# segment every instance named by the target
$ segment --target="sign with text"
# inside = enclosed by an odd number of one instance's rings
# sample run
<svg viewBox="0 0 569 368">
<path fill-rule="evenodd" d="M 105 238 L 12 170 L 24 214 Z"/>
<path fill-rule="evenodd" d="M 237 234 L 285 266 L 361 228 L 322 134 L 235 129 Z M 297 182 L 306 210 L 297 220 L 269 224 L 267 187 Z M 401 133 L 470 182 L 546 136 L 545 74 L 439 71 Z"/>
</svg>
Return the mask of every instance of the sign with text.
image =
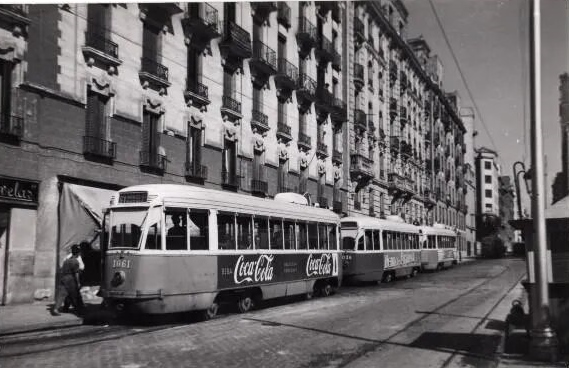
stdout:
<svg viewBox="0 0 569 368">
<path fill-rule="evenodd" d="M 415 251 L 411 252 L 405 252 L 389 253 L 385 253 L 384 260 L 384 269 L 385 269 L 414 266 L 419 266 L 421 261 L 420 251 Z"/>
<path fill-rule="evenodd" d="M 223 288 L 264 284 L 278 282 L 283 282 L 314 278 L 330 277 L 338 275 L 338 255 L 334 253 L 292 254 L 272 254 L 248 254 L 222 255 L 218 256 L 218 288 Z"/>
<path fill-rule="evenodd" d="M 24 180 L 0 177 L 0 200 L 4 199 L 5 200 L 18 201 L 32 203 L 37 203 L 38 201 L 39 187 L 38 183 L 33 182 Z"/>
</svg>

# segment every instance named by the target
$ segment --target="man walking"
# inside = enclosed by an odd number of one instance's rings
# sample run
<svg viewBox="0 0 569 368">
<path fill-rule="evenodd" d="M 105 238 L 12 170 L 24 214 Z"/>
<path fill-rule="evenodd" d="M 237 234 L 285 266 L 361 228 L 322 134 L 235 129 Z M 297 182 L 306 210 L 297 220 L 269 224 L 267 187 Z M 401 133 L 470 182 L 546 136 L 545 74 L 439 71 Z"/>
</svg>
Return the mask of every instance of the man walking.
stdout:
<svg viewBox="0 0 569 368">
<path fill-rule="evenodd" d="M 60 269 L 59 276 L 59 280 L 56 293 L 56 300 L 51 314 L 57 316 L 62 310 L 61 306 L 67 299 L 73 306 L 77 314 L 81 314 L 83 312 L 84 304 L 79 289 L 79 271 L 83 268 L 82 261 L 80 257 L 80 248 L 77 244 L 73 244 L 71 255 L 66 258 Z"/>
</svg>

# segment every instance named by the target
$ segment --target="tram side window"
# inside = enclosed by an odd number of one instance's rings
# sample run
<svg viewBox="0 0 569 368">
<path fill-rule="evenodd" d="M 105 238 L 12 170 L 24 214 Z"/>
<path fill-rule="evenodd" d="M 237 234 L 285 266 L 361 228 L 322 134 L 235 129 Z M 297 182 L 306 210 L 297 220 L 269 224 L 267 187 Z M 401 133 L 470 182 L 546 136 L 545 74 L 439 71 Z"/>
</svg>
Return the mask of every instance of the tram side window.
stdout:
<svg viewBox="0 0 569 368">
<path fill-rule="evenodd" d="M 296 226 L 298 245 L 298 249 L 308 249 L 307 225 L 306 223 L 305 223 L 297 223 Z"/>
<path fill-rule="evenodd" d="M 232 214 L 217 214 L 218 240 L 218 249 L 223 250 L 235 250 L 236 246 L 235 245 L 235 216 Z"/>
<path fill-rule="evenodd" d="M 360 236 L 358 239 L 357 247 L 357 251 L 358 250 L 362 251 L 365 250 L 364 236 Z"/>
<path fill-rule="evenodd" d="M 387 231 L 384 231 L 385 237 L 384 246 L 385 244 L 385 249 L 389 250 L 393 249 L 392 246 L 393 246 L 392 243 L 393 239 L 392 238 L 392 233 Z"/>
<path fill-rule="evenodd" d="M 166 211 L 165 216 L 167 232 L 166 239 L 166 250 L 187 250 L 187 235 L 186 212 L 185 210 L 178 210 L 174 211 Z"/>
<path fill-rule="evenodd" d="M 254 229 L 255 249 L 269 249 L 268 232 L 268 222 L 266 218 L 254 218 Z"/>
<path fill-rule="evenodd" d="M 328 249 L 328 233 L 326 224 L 318 224 L 318 234 L 319 232 L 318 241 L 318 249 Z"/>
<path fill-rule="evenodd" d="M 397 232 L 395 233 L 394 234 L 395 241 L 395 245 L 394 249 L 399 250 L 401 250 L 401 234 Z"/>
<path fill-rule="evenodd" d="M 295 226 L 294 222 L 288 221 L 284 221 L 283 225 L 284 231 L 284 245 L 285 249 L 295 249 Z"/>
<path fill-rule="evenodd" d="M 379 230 L 374 230 L 373 233 L 373 250 L 380 250 L 380 234 Z"/>
<path fill-rule="evenodd" d="M 236 220 L 237 226 L 237 248 L 241 250 L 248 249 L 253 249 L 253 241 L 252 222 L 253 224 L 252 216 L 242 214 L 237 216 Z"/>
<path fill-rule="evenodd" d="M 336 250 L 337 248 L 337 244 L 336 227 L 335 225 L 328 225 L 329 248 L 329 249 Z"/>
<path fill-rule="evenodd" d="M 156 250 L 161 249 L 161 232 L 160 223 L 158 222 L 150 226 L 147 235 L 145 249 L 152 249 Z"/>
<path fill-rule="evenodd" d="M 372 230 L 366 230 L 365 232 L 365 236 L 366 250 L 373 250 Z"/>
<path fill-rule="evenodd" d="M 190 250 L 209 250 L 209 236 L 208 215 L 207 211 L 197 211 L 191 210 L 189 215 L 190 221 L 188 225 L 190 233 Z"/>
<path fill-rule="evenodd" d="M 389 249 L 388 248 L 387 233 L 386 231 L 382 231 L 381 233 L 383 246 L 383 250 Z"/>
<path fill-rule="evenodd" d="M 271 236 L 271 249 L 275 249 L 282 250 L 283 248 L 283 239 L 282 222 L 281 220 L 271 219 L 269 222 L 269 228 Z"/>
<path fill-rule="evenodd" d="M 317 224 L 312 222 L 311 221 L 308 225 L 308 231 L 309 249 L 318 249 L 318 233 Z"/>
</svg>

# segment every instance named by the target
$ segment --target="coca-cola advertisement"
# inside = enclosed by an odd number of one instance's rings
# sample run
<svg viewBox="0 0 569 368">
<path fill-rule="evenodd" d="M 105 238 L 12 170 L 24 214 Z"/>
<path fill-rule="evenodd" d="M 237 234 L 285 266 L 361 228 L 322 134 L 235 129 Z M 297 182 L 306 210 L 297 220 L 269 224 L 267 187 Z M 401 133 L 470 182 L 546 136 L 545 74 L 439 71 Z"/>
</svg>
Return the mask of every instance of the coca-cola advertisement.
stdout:
<svg viewBox="0 0 569 368">
<path fill-rule="evenodd" d="M 223 288 L 254 285 L 299 280 L 313 278 L 320 278 L 338 275 L 338 256 L 334 253 L 312 253 L 308 254 L 252 254 L 230 255 L 220 255 L 218 258 L 218 287 Z"/>
</svg>

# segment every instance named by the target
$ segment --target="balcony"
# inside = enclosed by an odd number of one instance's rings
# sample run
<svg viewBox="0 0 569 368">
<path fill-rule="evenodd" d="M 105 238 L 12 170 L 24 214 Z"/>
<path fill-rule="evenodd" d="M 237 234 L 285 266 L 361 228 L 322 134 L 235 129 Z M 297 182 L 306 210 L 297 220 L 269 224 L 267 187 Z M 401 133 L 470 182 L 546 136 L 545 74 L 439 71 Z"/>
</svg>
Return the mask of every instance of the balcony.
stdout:
<svg viewBox="0 0 569 368">
<path fill-rule="evenodd" d="M 303 133 L 299 133 L 298 141 L 298 145 L 299 149 L 306 151 L 308 151 L 312 148 L 311 143 L 311 137 Z"/>
<path fill-rule="evenodd" d="M 141 83 L 145 86 L 149 86 L 156 89 L 163 90 L 171 85 L 169 81 L 169 73 L 168 68 L 154 60 L 149 58 L 143 57 L 141 60 L 141 71 L 139 72 L 139 76 Z"/>
<path fill-rule="evenodd" d="M 277 2 L 264 1 L 262 2 L 251 2 L 250 5 L 253 12 L 253 18 L 255 22 L 259 23 L 263 23 L 268 20 L 270 13 L 278 10 Z"/>
<path fill-rule="evenodd" d="M 208 87 L 205 85 L 196 81 L 189 80 L 186 87 L 186 91 L 184 92 L 184 96 L 188 106 L 192 106 L 193 105 L 199 108 L 205 106 L 209 105 L 211 101 L 209 100 L 208 91 Z"/>
<path fill-rule="evenodd" d="M 333 51 L 332 64 L 332 68 L 337 71 L 341 71 L 341 65 L 342 59 L 341 54 L 334 49 Z"/>
<path fill-rule="evenodd" d="M 218 14 L 218 11 L 208 3 L 190 3 L 182 21 L 182 25 L 186 34 L 191 40 L 192 46 L 201 50 L 210 42 L 210 40 L 221 36 L 221 32 Z"/>
<path fill-rule="evenodd" d="M 364 85 L 364 69 L 363 65 L 356 63 L 354 65 L 354 84 L 358 93 L 359 92 L 361 91 Z"/>
<path fill-rule="evenodd" d="M 316 94 L 316 100 L 315 105 L 317 113 L 321 121 L 333 110 L 334 97 L 329 91 L 324 88 L 318 88 Z"/>
<path fill-rule="evenodd" d="M 10 115 L 2 118 L 0 122 L 0 137 L 9 140 L 19 140 L 23 137 L 24 131 L 24 121 L 23 117 L 18 116 L 14 115 Z"/>
<path fill-rule="evenodd" d="M 408 159 L 412 157 L 413 153 L 411 145 L 404 140 L 403 139 L 400 143 L 400 151 L 403 158 Z"/>
<path fill-rule="evenodd" d="M 262 112 L 256 109 L 252 110 L 252 117 L 251 124 L 253 133 L 257 133 L 262 134 L 266 132 L 270 129 L 268 121 L 268 116 Z"/>
<path fill-rule="evenodd" d="M 403 94 L 408 87 L 408 81 L 407 74 L 402 70 L 400 73 L 400 93 Z"/>
<path fill-rule="evenodd" d="M 224 27 L 223 38 L 219 46 L 222 56 L 225 60 L 225 67 L 232 71 L 233 71 L 242 66 L 242 59 L 249 58 L 252 56 L 252 51 L 250 34 L 234 22 L 230 21 L 226 21 Z"/>
<path fill-rule="evenodd" d="M 107 69 L 114 74 L 116 67 L 122 63 L 122 61 L 118 59 L 118 45 L 110 40 L 106 35 L 101 33 L 98 31 L 88 30 L 85 35 L 86 39 L 85 46 L 82 47 L 83 54 L 89 65 L 97 65 Z"/>
<path fill-rule="evenodd" d="M 325 66 L 333 60 L 334 54 L 334 46 L 330 40 L 323 35 L 319 37 L 319 38 L 315 52 L 315 56 L 319 64 L 323 64 Z"/>
<path fill-rule="evenodd" d="M 116 143 L 114 142 L 97 137 L 83 136 L 83 152 L 85 156 L 93 156 L 95 157 L 113 160 L 116 159 Z"/>
<path fill-rule="evenodd" d="M 425 189 L 424 193 L 423 194 L 423 201 L 427 207 L 428 208 L 432 208 L 436 203 L 435 195 L 429 189 Z"/>
<path fill-rule="evenodd" d="M 389 115 L 390 113 L 390 119 L 393 120 L 398 116 L 398 112 L 397 101 L 395 98 L 391 97 L 390 100 L 390 107 L 389 105 L 390 110 Z"/>
<path fill-rule="evenodd" d="M 285 123 L 279 122 L 277 125 L 277 138 L 278 138 L 282 140 L 286 143 L 292 140 L 291 129 L 291 127 Z"/>
<path fill-rule="evenodd" d="M 267 181 L 252 179 L 251 182 L 251 193 L 255 195 L 263 196 L 263 197 L 267 195 L 268 193 L 268 185 Z"/>
<path fill-rule="evenodd" d="M 283 25 L 287 29 L 291 27 L 291 11 L 290 7 L 285 3 L 287 2 L 279 1 L 277 4 L 277 19 L 278 23 Z"/>
<path fill-rule="evenodd" d="M 367 129 L 370 135 L 374 135 L 376 130 L 375 124 L 373 120 L 368 120 L 367 125 Z"/>
<path fill-rule="evenodd" d="M 286 97 L 290 96 L 291 91 L 297 87 L 299 76 L 297 67 L 284 58 L 279 58 L 277 64 L 277 72 L 274 78 L 276 88 L 282 92 L 286 93 Z"/>
<path fill-rule="evenodd" d="M 328 151 L 328 146 L 325 144 L 321 142 L 317 142 L 316 154 L 319 158 L 323 159 L 328 157 L 329 156 Z"/>
<path fill-rule="evenodd" d="M 332 153 L 332 159 L 333 163 L 340 164 L 344 163 L 343 162 L 343 156 L 342 152 L 338 151 L 339 150 L 334 149 Z"/>
<path fill-rule="evenodd" d="M 409 198 L 414 195 L 413 183 L 411 179 L 402 176 L 395 172 L 390 172 L 388 175 L 388 188 L 390 192 L 394 193 L 396 197 L 403 195 Z"/>
<path fill-rule="evenodd" d="M 331 118 L 333 122 L 340 124 L 344 123 L 347 119 L 347 106 L 345 102 L 339 98 L 334 98 L 333 101 L 333 107 L 331 113 Z"/>
<path fill-rule="evenodd" d="M 208 174 L 208 168 L 195 162 L 186 162 L 185 167 L 185 174 L 186 180 L 198 180 L 202 181 L 207 180 Z"/>
<path fill-rule="evenodd" d="M 297 99 L 299 104 L 308 107 L 314 101 L 316 92 L 316 82 L 306 74 L 300 73 L 298 80 L 297 90 L 296 93 Z"/>
<path fill-rule="evenodd" d="M 242 119 L 241 110 L 241 102 L 238 101 L 229 96 L 224 95 L 222 98 L 222 104 L 221 111 L 223 118 L 229 120 L 233 122 L 237 122 L 238 120 Z"/>
<path fill-rule="evenodd" d="M 255 78 L 260 80 L 261 85 L 265 84 L 268 77 L 277 73 L 277 67 L 276 52 L 272 49 L 260 41 L 255 41 L 253 44 L 253 52 L 252 57 L 249 63 L 251 71 Z"/>
<path fill-rule="evenodd" d="M 401 129 L 404 129 L 405 126 L 408 122 L 407 111 L 406 107 L 402 106 L 401 105 L 399 114 L 400 118 L 399 118 Z"/>
<path fill-rule="evenodd" d="M 358 48 L 366 41 L 365 28 L 364 24 L 356 15 L 354 18 L 354 37 L 356 44 Z"/>
<path fill-rule="evenodd" d="M 299 51 L 301 58 L 305 58 L 310 52 L 310 51 L 315 45 L 317 38 L 317 29 L 308 19 L 304 17 L 300 17 L 298 23 L 297 42 L 300 50 Z"/>
<path fill-rule="evenodd" d="M 13 27 L 10 31 L 16 36 L 26 33 L 26 27 L 31 23 L 30 19 L 28 15 L 28 5 L 20 4 L 2 4 L 0 7 L 0 21 Z"/>
<path fill-rule="evenodd" d="M 240 181 L 238 175 L 235 173 L 231 173 L 227 170 L 223 169 L 221 173 L 221 184 L 224 188 L 232 190 L 234 190 L 238 189 L 240 185 Z"/>
<path fill-rule="evenodd" d="M 367 116 L 366 114 L 363 110 L 357 109 L 354 112 L 354 122 L 355 128 L 361 132 L 363 132 L 367 130 Z"/>
<path fill-rule="evenodd" d="M 366 181 L 371 179 L 374 175 L 372 167 L 373 161 L 366 157 L 360 154 L 353 154 L 351 157 L 350 173 L 353 179 L 359 181 Z"/>
<path fill-rule="evenodd" d="M 397 136 L 391 136 L 390 139 L 390 148 L 392 152 L 397 154 L 398 153 L 400 148 L 399 145 L 399 137 Z"/>
<path fill-rule="evenodd" d="M 389 70 L 390 78 L 392 82 L 396 80 L 397 79 L 398 69 L 396 62 L 394 60 L 390 60 L 389 65 Z"/>
<path fill-rule="evenodd" d="M 140 166 L 145 169 L 152 171 L 158 174 L 163 174 L 166 168 L 166 163 L 167 159 L 166 156 L 152 152 L 146 151 L 139 151 L 140 159 Z"/>
</svg>

